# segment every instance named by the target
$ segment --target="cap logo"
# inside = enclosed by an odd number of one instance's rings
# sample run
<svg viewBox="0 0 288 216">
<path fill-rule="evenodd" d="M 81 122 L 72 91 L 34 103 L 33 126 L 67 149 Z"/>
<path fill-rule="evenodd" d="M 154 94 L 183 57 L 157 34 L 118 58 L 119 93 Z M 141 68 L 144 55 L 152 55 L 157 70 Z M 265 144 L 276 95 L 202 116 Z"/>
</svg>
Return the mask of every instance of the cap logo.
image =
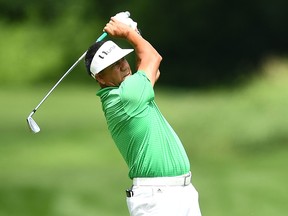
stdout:
<svg viewBox="0 0 288 216">
<path fill-rule="evenodd" d="M 114 44 L 112 47 L 111 47 L 106 51 L 102 51 L 102 53 L 106 55 L 106 56 L 113 51 L 116 47 Z M 99 58 L 104 59 L 105 56 L 99 55 L 98 54 Z"/>
</svg>

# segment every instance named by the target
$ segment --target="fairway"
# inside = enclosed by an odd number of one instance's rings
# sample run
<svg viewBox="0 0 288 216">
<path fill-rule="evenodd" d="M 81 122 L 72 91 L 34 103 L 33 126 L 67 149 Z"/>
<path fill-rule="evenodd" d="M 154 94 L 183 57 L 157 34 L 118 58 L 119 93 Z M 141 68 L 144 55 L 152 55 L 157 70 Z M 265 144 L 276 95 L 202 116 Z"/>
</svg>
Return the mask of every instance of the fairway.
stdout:
<svg viewBox="0 0 288 216">
<path fill-rule="evenodd" d="M 128 215 L 124 190 L 132 184 L 127 175 L 128 170 L 109 135 L 99 100 L 95 95 L 97 87 L 65 83 L 54 91 L 33 117 L 42 130 L 38 135 L 29 132 L 25 119 L 46 93 L 51 86 L 37 86 L 1 87 L 0 138 L 0 216 L 89 216 L 96 215 L 111 216 Z M 287 183 L 288 175 L 286 166 L 288 162 L 288 120 L 287 116 L 288 98 L 287 76 L 261 79 L 245 86 L 232 89 L 224 89 L 201 91 L 168 90 L 163 88 L 156 89 L 156 102 L 183 142 L 191 161 L 191 165 L 193 176 L 192 180 L 200 195 L 200 203 L 203 215 L 220 216 L 241 216 L 245 215 L 258 216 L 285 215 L 288 211 Z"/>
</svg>

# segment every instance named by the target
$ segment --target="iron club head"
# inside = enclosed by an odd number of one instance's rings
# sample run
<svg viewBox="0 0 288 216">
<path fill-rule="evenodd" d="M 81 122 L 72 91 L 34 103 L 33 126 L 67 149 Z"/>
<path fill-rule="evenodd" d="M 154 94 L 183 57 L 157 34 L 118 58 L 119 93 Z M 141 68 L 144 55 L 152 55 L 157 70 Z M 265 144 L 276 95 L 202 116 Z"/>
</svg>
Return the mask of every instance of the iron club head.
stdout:
<svg viewBox="0 0 288 216">
<path fill-rule="evenodd" d="M 26 120 L 27 120 L 28 125 L 30 129 L 33 133 L 37 133 L 40 132 L 40 128 L 37 124 L 32 117 L 33 113 L 33 111 L 28 117 Z"/>
</svg>

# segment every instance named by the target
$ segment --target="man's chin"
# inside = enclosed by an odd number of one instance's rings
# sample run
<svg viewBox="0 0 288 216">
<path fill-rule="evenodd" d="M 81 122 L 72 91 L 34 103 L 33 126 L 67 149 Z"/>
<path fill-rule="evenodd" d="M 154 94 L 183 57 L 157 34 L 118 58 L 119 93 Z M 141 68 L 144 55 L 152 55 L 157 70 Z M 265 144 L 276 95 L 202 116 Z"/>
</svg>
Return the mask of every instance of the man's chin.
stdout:
<svg viewBox="0 0 288 216">
<path fill-rule="evenodd" d="M 128 74 L 123 77 L 123 79 L 124 81 L 127 77 L 131 76 L 131 73 Z"/>
</svg>

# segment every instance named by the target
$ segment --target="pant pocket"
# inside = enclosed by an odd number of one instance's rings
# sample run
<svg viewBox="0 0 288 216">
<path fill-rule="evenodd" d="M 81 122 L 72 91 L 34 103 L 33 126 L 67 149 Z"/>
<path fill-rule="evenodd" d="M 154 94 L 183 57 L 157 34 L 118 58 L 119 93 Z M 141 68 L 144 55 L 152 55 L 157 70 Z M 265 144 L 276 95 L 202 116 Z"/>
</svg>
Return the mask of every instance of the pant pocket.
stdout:
<svg viewBox="0 0 288 216">
<path fill-rule="evenodd" d="M 148 214 L 148 213 L 152 211 L 153 208 L 155 208 L 155 203 L 153 193 L 153 189 L 152 189 L 149 187 L 142 187 L 136 186 L 138 187 L 133 187 L 132 190 L 133 196 L 129 197 L 126 198 L 127 205 L 131 216 L 142 215 Z"/>
</svg>

